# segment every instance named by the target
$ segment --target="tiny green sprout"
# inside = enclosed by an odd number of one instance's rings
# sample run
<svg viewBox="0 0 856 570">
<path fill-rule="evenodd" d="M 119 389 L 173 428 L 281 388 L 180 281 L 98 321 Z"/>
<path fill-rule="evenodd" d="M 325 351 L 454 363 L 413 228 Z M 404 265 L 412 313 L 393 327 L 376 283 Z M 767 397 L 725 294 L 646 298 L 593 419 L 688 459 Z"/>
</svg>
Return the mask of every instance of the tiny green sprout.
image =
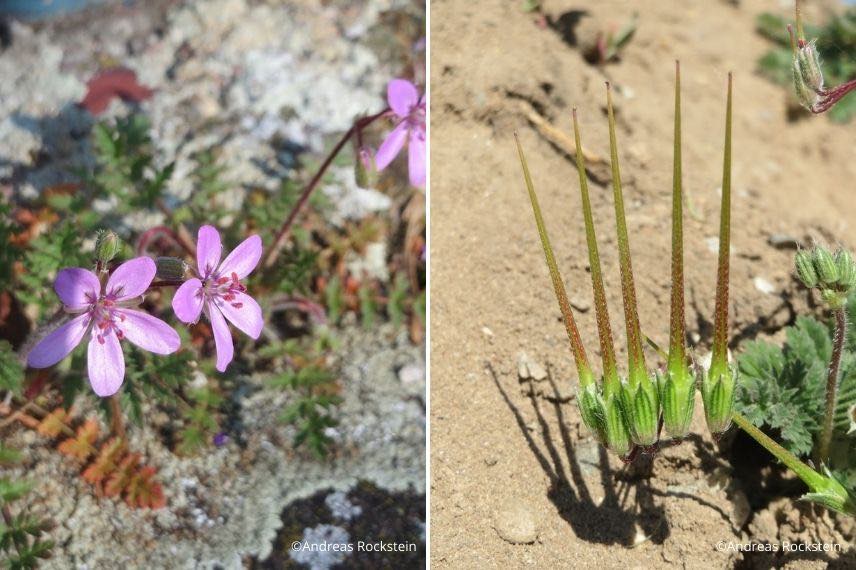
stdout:
<svg viewBox="0 0 856 570">
<path fill-rule="evenodd" d="M 97 233 L 95 248 L 95 257 L 98 262 L 102 264 L 107 264 L 122 250 L 122 243 L 118 236 L 113 232 L 109 230 L 101 230 Z"/>
<path fill-rule="evenodd" d="M 723 433 L 729 428 L 733 414 L 734 395 L 737 378 L 737 367 L 728 362 L 727 332 L 728 321 L 729 266 L 730 248 L 731 159 L 732 107 L 732 77 L 729 73 L 727 98 L 720 223 L 719 248 L 713 346 L 710 369 L 701 372 L 701 389 L 708 429 L 715 435 Z"/>
</svg>

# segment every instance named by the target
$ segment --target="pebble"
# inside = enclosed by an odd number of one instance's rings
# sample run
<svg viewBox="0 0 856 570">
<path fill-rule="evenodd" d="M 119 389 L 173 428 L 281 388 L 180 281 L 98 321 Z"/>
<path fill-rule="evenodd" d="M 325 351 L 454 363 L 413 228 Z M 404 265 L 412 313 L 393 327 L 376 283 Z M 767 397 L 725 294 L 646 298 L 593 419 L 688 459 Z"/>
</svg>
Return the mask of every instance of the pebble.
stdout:
<svg viewBox="0 0 856 570">
<path fill-rule="evenodd" d="M 502 507 L 495 516 L 494 527 L 499 536 L 504 540 L 513 544 L 530 544 L 536 541 L 538 533 L 534 515 L 528 507 L 515 500 L 511 500 Z"/>
<path fill-rule="evenodd" d="M 756 277 L 752 280 L 754 285 L 757 290 L 763 293 L 772 295 L 776 293 L 776 287 L 766 279 L 762 277 Z"/>
<path fill-rule="evenodd" d="M 799 240 L 791 236 L 783 234 L 773 234 L 768 237 L 768 244 L 779 249 L 797 249 L 799 246 Z"/>
<path fill-rule="evenodd" d="M 546 379 L 548 375 L 544 366 L 528 357 L 527 353 L 521 353 L 518 362 L 518 375 L 520 380 L 526 380 L 531 379 L 536 381 L 540 381 Z"/>
</svg>

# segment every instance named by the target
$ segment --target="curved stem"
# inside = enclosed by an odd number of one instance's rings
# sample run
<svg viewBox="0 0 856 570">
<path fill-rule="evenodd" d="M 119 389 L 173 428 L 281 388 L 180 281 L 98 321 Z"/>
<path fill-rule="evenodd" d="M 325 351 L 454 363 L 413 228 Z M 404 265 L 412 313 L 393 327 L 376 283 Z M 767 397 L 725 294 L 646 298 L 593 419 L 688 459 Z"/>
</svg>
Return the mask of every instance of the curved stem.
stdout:
<svg viewBox="0 0 856 570">
<path fill-rule="evenodd" d="M 793 454 L 770 438 L 740 414 L 735 412 L 733 416 L 734 423 L 766 449 L 796 474 L 812 489 L 822 484 L 824 478 L 813 469 L 801 461 Z"/>
<path fill-rule="evenodd" d="M 843 352 L 843 347 L 846 336 L 847 321 L 845 308 L 835 309 L 835 329 L 832 354 L 827 377 L 825 414 L 822 433 L 820 438 L 816 457 L 819 463 L 828 463 L 830 447 L 832 439 L 835 410 L 837 401 L 837 394 L 840 365 Z"/>
<path fill-rule="evenodd" d="M 358 119 L 333 148 L 312 178 L 304 188 L 297 202 L 275 235 L 273 241 L 262 262 L 262 267 L 267 268 L 273 266 L 277 259 L 293 224 L 296 218 L 307 202 L 310 196 L 337 155 L 355 133 L 359 133 L 374 121 L 387 114 L 391 110 L 387 108 L 382 111 L 373 115 Z"/>
</svg>

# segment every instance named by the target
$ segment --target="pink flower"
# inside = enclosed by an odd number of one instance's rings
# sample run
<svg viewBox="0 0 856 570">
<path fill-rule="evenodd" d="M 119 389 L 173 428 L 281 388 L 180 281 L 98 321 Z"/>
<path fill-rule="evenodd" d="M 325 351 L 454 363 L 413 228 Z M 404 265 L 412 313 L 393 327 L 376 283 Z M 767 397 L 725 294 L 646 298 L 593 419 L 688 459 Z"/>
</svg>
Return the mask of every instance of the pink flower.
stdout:
<svg viewBox="0 0 856 570">
<path fill-rule="evenodd" d="M 197 252 L 198 277 L 184 282 L 175 293 L 172 304 L 177 317 L 185 323 L 196 323 L 203 309 L 210 322 L 213 330 L 217 355 L 216 369 L 223 373 L 233 358 L 233 340 L 225 319 L 253 339 L 259 338 L 263 325 L 262 311 L 256 301 L 246 293 L 246 288 L 240 281 L 252 272 L 258 263 L 262 253 L 262 242 L 258 235 L 251 236 L 238 245 L 221 263 L 222 247 L 219 233 L 213 226 L 201 226 L 198 233 Z"/>
<path fill-rule="evenodd" d="M 398 121 L 396 126 L 385 139 L 378 150 L 375 159 L 378 172 L 386 168 L 399 153 L 407 141 L 408 144 L 408 162 L 410 183 L 414 186 L 424 187 L 426 180 L 426 106 L 424 98 L 419 96 L 417 89 L 411 82 L 401 79 L 393 79 L 388 85 L 388 103 Z"/>
<path fill-rule="evenodd" d="M 88 348 L 88 375 L 91 386 L 98 396 L 105 397 L 115 394 L 121 386 L 124 378 L 125 366 L 120 340 L 126 339 L 141 348 L 157 354 L 169 354 L 179 349 L 180 339 L 175 330 L 161 320 L 140 311 L 129 308 L 139 304 L 141 295 L 147 290 L 156 273 L 155 261 L 146 257 L 138 257 L 122 264 L 112 273 L 103 289 L 97 276 L 91 271 L 81 268 L 65 268 L 58 273 L 54 287 L 67 312 L 81 313 L 46 336 L 28 354 L 28 365 L 34 368 L 50 367 L 63 359 L 90 333 Z"/>
</svg>

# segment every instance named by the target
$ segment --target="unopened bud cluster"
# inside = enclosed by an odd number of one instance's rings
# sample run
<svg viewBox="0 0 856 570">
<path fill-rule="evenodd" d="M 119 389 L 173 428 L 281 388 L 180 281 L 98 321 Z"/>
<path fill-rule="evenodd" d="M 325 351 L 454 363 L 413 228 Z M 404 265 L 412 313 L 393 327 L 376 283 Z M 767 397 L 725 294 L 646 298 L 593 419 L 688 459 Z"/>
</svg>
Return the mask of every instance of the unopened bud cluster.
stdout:
<svg viewBox="0 0 856 570">
<path fill-rule="evenodd" d="M 792 63 L 795 88 L 798 99 L 803 106 L 810 110 L 816 107 L 824 88 L 824 79 L 819 56 L 815 40 L 807 42 L 801 40 L 799 47 L 795 47 Z"/>
<path fill-rule="evenodd" d="M 118 236 L 113 232 L 109 230 L 100 230 L 96 236 L 95 251 L 95 257 L 98 262 L 104 264 L 108 263 L 122 250 L 122 243 Z"/>
<path fill-rule="evenodd" d="M 795 263 L 797 276 L 808 289 L 818 289 L 824 302 L 832 309 L 841 308 L 845 303 L 848 296 L 856 287 L 856 262 L 850 252 L 840 248 L 834 253 L 822 246 L 817 246 L 810 250 L 801 250 L 796 254 Z"/>
</svg>

